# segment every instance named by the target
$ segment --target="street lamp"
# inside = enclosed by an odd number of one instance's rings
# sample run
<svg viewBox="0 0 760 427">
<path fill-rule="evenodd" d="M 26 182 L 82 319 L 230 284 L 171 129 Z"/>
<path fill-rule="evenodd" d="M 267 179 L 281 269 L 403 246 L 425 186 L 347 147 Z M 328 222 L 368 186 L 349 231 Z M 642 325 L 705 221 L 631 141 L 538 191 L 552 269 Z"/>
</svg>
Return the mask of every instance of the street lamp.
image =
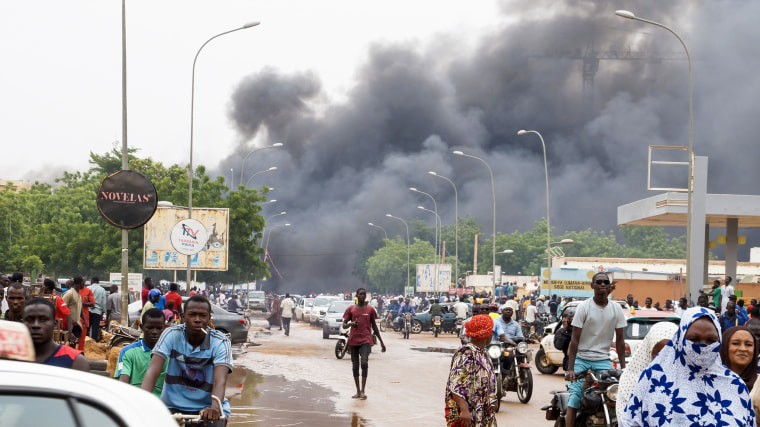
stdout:
<svg viewBox="0 0 760 427">
<path fill-rule="evenodd" d="M 692 84 L 692 68 L 689 51 L 685 42 L 674 30 L 662 24 L 649 20 L 637 17 L 632 12 L 625 10 L 618 10 L 614 13 L 620 17 L 635 20 L 656 26 L 665 29 L 675 36 L 681 43 L 687 55 L 688 69 L 689 103 L 689 137 L 688 154 L 689 158 L 687 190 L 687 240 L 686 244 L 687 280 L 687 286 L 689 289 L 689 296 L 692 292 L 691 285 L 693 275 L 698 275 L 700 278 L 699 288 L 703 285 L 704 281 L 702 277 L 702 272 L 697 272 L 692 269 L 691 244 L 692 213 L 693 207 L 692 195 L 693 189 L 694 166 L 693 147 L 693 107 Z"/>
<path fill-rule="evenodd" d="M 251 22 L 240 27 L 220 33 L 208 39 L 198 50 L 193 61 L 191 85 L 191 109 L 190 132 L 190 145 L 189 154 L 188 177 L 189 182 L 188 207 L 188 218 L 192 218 L 192 211 L 193 173 L 193 147 L 194 125 L 194 92 L 195 68 L 198 57 L 203 48 L 210 42 L 216 38 L 228 34 L 238 31 L 254 27 L 260 24 L 259 22 Z M 191 259 L 192 255 L 187 255 L 186 259 L 187 267 L 187 282 L 186 286 L 189 291 L 191 280 Z M 124 142 L 126 143 L 126 137 Z"/>
<path fill-rule="evenodd" d="M 406 286 L 408 289 L 410 280 L 409 265 L 409 231 L 407 222 L 401 218 L 393 216 L 389 212 L 386 216 L 400 221 L 403 222 L 406 228 L 407 240 L 407 284 Z M 405 288 L 404 293 L 407 292 Z"/>
<path fill-rule="evenodd" d="M 256 176 L 264 173 L 269 172 L 277 171 L 279 169 L 278 168 L 274 166 L 265 170 L 254 173 L 247 181 L 245 187 L 249 187 L 248 186 L 252 179 Z"/>
<path fill-rule="evenodd" d="M 276 143 L 270 146 L 258 148 L 251 151 L 245 156 L 242 162 L 241 168 L 240 181 L 242 184 L 244 173 L 245 163 L 248 157 L 252 154 L 258 151 L 263 150 L 280 147 L 284 145 L 281 143 Z"/>
<path fill-rule="evenodd" d="M 458 198 L 457 189 L 455 185 L 452 180 L 444 176 L 440 175 L 433 171 L 429 171 L 428 173 L 433 176 L 443 179 L 449 182 L 453 186 L 455 194 L 455 246 L 456 268 L 456 276 L 455 283 L 458 279 Z"/>
<path fill-rule="evenodd" d="M 506 250 L 499 252 L 499 254 L 512 254 L 514 251 L 510 249 L 506 249 Z"/>
<path fill-rule="evenodd" d="M 547 233 L 547 254 L 549 254 L 551 242 L 550 212 L 549 191 L 548 169 L 547 164 L 546 147 L 542 135 L 538 131 L 530 130 L 529 131 L 521 130 L 516 133 L 520 136 L 530 133 L 536 134 L 539 138 L 542 144 L 544 161 L 546 190 L 546 211 Z M 549 271 L 549 276 L 548 280 L 549 286 L 549 294 L 551 295 L 552 284 L 551 283 L 551 271 Z M 551 269 L 551 258 L 548 258 L 548 268 Z"/>
<path fill-rule="evenodd" d="M 440 280 L 438 268 L 439 259 L 436 251 L 435 256 L 434 270 L 435 278 L 435 286 L 434 293 L 439 291 Z M 418 209 L 420 209 L 434 214 L 436 219 L 436 223 L 441 220 L 436 211 L 431 210 L 427 209 L 422 206 L 418 206 Z"/>
<path fill-rule="evenodd" d="M 547 250 L 547 256 L 549 269 L 548 274 L 549 294 L 552 294 L 551 270 L 553 266 L 553 257 L 565 257 L 564 251 L 560 247 L 556 246 L 552 247 L 550 246 Z M 550 245 L 565 245 L 572 244 L 575 242 L 571 239 L 563 239 L 558 242 L 551 242 Z"/>
<path fill-rule="evenodd" d="M 284 211 L 277 214 L 275 214 L 265 219 L 265 223 L 264 226 L 266 229 L 266 224 L 268 224 L 271 219 L 278 216 L 285 215 L 286 215 L 286 212 Z M 262 235 L 262 244 L 264 243 L 263 241 L 264 233 Z M 270 235 L 271 233 L 271 228 L 270 230 Z"/>
<path fill-rule="evenodd" d="M 370 222 L 369 221 L 368 225 L 374 227 L 378 228 L 382 230 L 385 236 L 385 239 L 388 240 L 388 236 L 386 230 L 382 227 L 374 224 Z"/>
<path fill-rule="evenodd" d="M 492 252 L 493 258 L 492 262 L 493 282 L 493 295 L 495 295 L 496 279 L 495 262 L 495 258 L 496 252 L 495 247 L 496 237 L 495 233 L 496 213 L 495 190 L 493 175 L 492 170 L 490 166 L 486 161 L 481 158 L 463 153 L 462 151 L 454 151 L 453 154 L 466 157 L 472 158 L 481 161 L 488 169 L 490 175 L 491 181 L 492 192 L 493 206 L 493 224 L 492 241 L 493 245 Z"/>
<path fill-rule="evenodd" d="M 434 268 L 436 277 L 438 277 L 438 264 L 440 263 L 439 254 L 439 228 L 438 226 L 440 218 L 437 213 L 437 203 L 434 197 L 428 193 L 424 192 L 412 187 L 410 190 L 427 196 L 432 200 L 434 204 L 435 216 L 436 220 L 435 225 L 435 259 Z"/>
<path fill-rule="evenodd" d="M 287 227 L 292 225 L 289 223 L 285 223 L 287 224 L 280 224 L 273 226 L 268 235 L 265 247 L 265 257 L 266 259 L 266 254 L 268 250 L 268 246 L 269 240 L 271 237 L 272 232 L 277 228 L 280 227 Z"/>
</svg>

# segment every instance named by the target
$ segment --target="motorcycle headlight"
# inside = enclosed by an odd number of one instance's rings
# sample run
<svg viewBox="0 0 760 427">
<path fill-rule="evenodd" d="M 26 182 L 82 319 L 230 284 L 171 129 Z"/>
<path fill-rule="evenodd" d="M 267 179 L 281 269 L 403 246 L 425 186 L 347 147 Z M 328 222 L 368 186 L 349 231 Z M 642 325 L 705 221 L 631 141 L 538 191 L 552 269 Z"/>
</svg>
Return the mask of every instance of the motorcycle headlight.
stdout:
<svg viewBox="0 0 760 427">
<path fill-rule="evenodd" d="M 528 346 L 526 342 L 521 342 L 517 344 L 517 351 L 520 353 L 526 353 L 528 350 Z"/>
<path fill-rule="evenodd" d="M 618 384 L 614 384 L 609 387 L 608 388 L 606 394 L 607 394 L 607 398 L 612 401 L 616 401 L 618 393 Z"/>
<path fill-rule="evenodd" d="M 501 346 L 497 345 L 492 345 L 488 347 L 487 352 L 490 358 L 495 359 L 499 358 L 501 354 Z"/>
</svg>

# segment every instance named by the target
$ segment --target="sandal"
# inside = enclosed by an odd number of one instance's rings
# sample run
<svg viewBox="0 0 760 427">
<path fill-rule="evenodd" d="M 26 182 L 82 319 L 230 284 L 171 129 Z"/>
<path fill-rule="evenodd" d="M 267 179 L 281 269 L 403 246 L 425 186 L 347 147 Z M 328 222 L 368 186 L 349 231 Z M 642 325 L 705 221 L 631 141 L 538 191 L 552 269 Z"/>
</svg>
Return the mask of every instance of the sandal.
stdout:
<svg viewBox="0 0 760 427">
<path fill-rule="evenodd" d="M 367 395 L 363 393 L 362 393 L 360 398 L 361 400 L 365 400 L 367 399 Z"/>
<path fill-rule="evenodd" d="M 363 396 L 359 393 L 356 394 L 351 397 L 354 399 L 359 399 Z"/>
</svg>

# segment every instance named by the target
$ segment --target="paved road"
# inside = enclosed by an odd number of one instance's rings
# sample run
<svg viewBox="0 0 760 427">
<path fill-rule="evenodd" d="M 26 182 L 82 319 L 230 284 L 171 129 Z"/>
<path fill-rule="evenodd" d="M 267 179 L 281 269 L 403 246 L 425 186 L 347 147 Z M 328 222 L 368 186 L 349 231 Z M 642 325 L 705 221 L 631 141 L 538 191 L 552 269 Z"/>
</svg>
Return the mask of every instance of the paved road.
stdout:
<svg viewBox="0 0 760 427">
<path fill-rule="evenodd" d="M 323 341 L 320 327 L 293 322 L 291 334 L 288 338 L 279 331 L 261 331 L 266 322 L 256 319 L 250 333 L 251 340 L 257 344 L 236 360 L 236 365 L 249 368 L 259 374 L 283 378 L 281 386 L 291 388 L 290 398 L 311 399 L 313 416 L 324 415 L 324 410 L 335 411 L 343 415 L 332 423 L 308 422 L 309 410 L 298 416 L 284 417 L 281 425 L 372 426 L 376 427 L 406 425 L 445 426 L 443 419 L 443 397 L 452 354 L 426 351 L 430 347 L 455 349 L 458 345 L 458 338 L 445 333 L 435 339 L 430 332 L 414 335 L 408 340 L 402 339 L 399 333 L 387 332 L 383 335 L 388 351 L 384 354 L 375 346 L 370 357 L 368 381 L 366 391 L 368 399 L 364 401 L 350 399 L 355 392 L 352 379 L 350 356 L 338 361 L 334 355 L 335 338 Z M 542 375 L 533 367 L 534 387 L 533 396 L 528 404 L 519 403 L 514 393 L 508 393 L 502 401 L 501 410 L 497 417 L 499 425 L 505 426 L 516 422 L 524 426 L 551 426 L 553 422 L 545 420 L 541 407 L 550 401 L 549 391 L 565 388 L 561 375 Z M 307 393 L 297 398 L 300 383 L 312 389 L 312 384 L 318 385 L 320 391 Z M 277 385 L 270 383 L 265 394 L 272 395 L 281 391 Z M 234 425 L 237 419 L 234 413 L 229 424 Z M 308 418 L 302 422 L 292 422 L 294 418 Z M 278 409 L 279 413 L 287 410 L 287 406 Z"/>
</svg>

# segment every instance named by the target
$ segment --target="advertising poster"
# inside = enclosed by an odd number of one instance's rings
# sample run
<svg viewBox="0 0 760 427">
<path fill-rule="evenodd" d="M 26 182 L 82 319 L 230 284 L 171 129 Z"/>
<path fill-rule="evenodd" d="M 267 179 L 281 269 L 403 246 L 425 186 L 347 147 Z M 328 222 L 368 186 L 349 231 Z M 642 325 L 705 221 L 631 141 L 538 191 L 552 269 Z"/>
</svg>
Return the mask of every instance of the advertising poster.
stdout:
<svg viewBox="0 0 760 427">
<path fill-rule="evenodd" d="M 546 295 L 555 294 L 560 296 L 579 297 L 593 297 L 593 292 L 591 285 L 591 279 L 597 271 L 587 269 L 565 268 L 551 268 L 553 269 L 542 268 L 541 273 L 541 294 Z"/>
<path fill-rule="evenodd" d="M 172 231 L 179 222 L 188 218 L 188 208 L 174 207 L 159 207 L 153 216 L 144 227 L 144 269 L 175 270 L 185 270 L 187 256 L 178 252 L 172 244 Z M 229 210 L 225 208 L 193 208 L 193 219 L 199 221 L 206 230 L 207 240 L 200 251 L 191 256 L 191 269 L 198 270 L 226 271 L 228 267 L 228 256 Z"/>
</svg>

